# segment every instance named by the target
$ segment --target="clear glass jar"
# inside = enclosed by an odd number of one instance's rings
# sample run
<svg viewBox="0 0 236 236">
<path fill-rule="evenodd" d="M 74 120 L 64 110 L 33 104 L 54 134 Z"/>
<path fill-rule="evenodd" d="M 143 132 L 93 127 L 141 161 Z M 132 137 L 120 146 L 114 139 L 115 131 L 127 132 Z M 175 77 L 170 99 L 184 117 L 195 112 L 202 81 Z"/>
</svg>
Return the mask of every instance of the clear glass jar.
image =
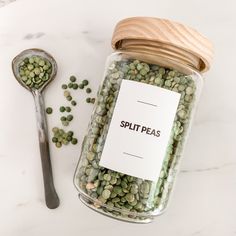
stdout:
<svg viewBox="0 0 236 236">
<path fill-rule="evenodd" d="M 175 49 L 167 47 L 165 53 L 156 45 L 148 39 L 144 48 L 140 40 L 124 41 L 115 40 L 119 26 L 113 36 L 113 44 L 116 51 L 109 56 L 106 64 L 104 78 L 99 89 L 94 109 L 86 136 L 83 141 L 80 159 L 74 177 L 74 183 L 79 193 L 80 200 L 89 207 L 103 214 L 119 219 L 131 222 L 146 223 L 151 221 L 153 217 L 162 213 L 166 208 L 179 167 L 178 167 L 182 154 L 203 82 L 200 72 L 201 68 L 206 68 L 199 63 L 185 63 L 197 58 L 190 54 L 185 56 L 183 60 L 179 60 L 180 53 L 179 48 Z M 128 22 L 132 29 L 141 22 L 149 26 L 154 22 L 161 20 L 153 18 L 129 18 Z M 120 23 L 127 31 L 127 20 Z M 161 39 L 156 39 L 158 45 Z"/>
</svg>

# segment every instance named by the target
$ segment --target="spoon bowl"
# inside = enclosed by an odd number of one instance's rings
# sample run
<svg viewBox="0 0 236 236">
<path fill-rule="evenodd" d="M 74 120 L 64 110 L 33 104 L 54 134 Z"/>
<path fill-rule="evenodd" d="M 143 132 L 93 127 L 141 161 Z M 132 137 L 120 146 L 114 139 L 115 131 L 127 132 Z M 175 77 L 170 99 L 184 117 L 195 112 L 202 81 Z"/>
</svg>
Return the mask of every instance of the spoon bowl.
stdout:
<svg viewBox="0 0 236 236">
<path fill-rule="evenodd" d="M 19 71 L 20 64 L 25 58 L 33 56 L 38 56 L 43 58 L 47 60 L 51 63 L 52 67 L 52 73 L 50 74 L 50 78 L 38 89 L 37 90 L 41 92 L 45 89 L 45 88 L 55 77 L 57 73 L 57 64 L 55 60 L 50 54 L 45 51 L 41 49 L 35 48 L 31 48 L 33 49 L 28 49 L 23 51 L 15 57 L 12 61 L 12 67 L 13 73 L 17 81 L 25 88 L 31 92 L 33 92 L 37 89 L 33 88 L 31 88 L 24 83 L 21 79 Z"/>
</svg>

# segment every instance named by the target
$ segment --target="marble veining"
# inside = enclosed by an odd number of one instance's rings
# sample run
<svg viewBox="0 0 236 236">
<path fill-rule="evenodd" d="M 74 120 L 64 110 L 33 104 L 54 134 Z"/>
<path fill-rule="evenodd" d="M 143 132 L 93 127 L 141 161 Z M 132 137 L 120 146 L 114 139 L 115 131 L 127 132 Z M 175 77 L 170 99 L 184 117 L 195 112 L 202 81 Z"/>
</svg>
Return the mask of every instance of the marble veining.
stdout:
<svg viewBox="0 0 236 236">
<path fill-rule="evenodd" d="M 182 168 L 181 173 L 185 173 L 200 172 L 213 171 L 217 170 L 221 170 L 223 168 L 234 166 L 233 167 L 236 165 L 236 162 L 232 162 L 230 163 L 226 163 L 219 166 L 215 166 L 199 169 L 183 169 Z"/>
<path fill-rule="evenodd" d="M 6 5 L 15 1 L 17 0 L 0 0 L 0 7 L 6 6 Z"/>
<path fill-rule="evenodd" d="M 46 34 L 42 32 L 39 32 L 34 34 L 30 33 L 27 34 L 22 38 L 28 40 L 34 39 L 37 39 L 44 36 Z"/>
</svg>

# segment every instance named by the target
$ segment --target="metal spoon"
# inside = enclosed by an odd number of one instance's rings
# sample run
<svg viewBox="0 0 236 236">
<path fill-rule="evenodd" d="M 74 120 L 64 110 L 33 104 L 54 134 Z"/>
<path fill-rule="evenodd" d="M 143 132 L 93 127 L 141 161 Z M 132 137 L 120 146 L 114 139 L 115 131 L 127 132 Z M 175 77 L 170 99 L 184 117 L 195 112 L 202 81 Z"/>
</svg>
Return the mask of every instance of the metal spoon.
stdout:
<svg viewBox="0 0 236 236">
<path fill-rule="evenodd" d="M 45 111 L 44 101 L 42 93 L 46 86 L 55 78 L 57 71 L 57 66 L 56 62 L 52 56 L 46 52 L 40 49 L 29 49 L 25 50 L 15 57 L 12 62 L 12 69 L 15 77 L 18 82 L 25 88 L 31 92 L 34 98 L 36 110 L 37 126 L 38 130 L 40 151 L 43 174 L 44 185 L 45 197 L 46 204 L 48 208 L 53 209 L 59 207 L 59 199 L 54 186 L 53 179 L 51 163 L 50 158 L 48 138 L 47 124 L 46 120 Z M 19 70 L 20 63 L 27 57 L 33 56 L 34 55 L 39 56 L 46 59 L 51 63 L 52 67 L 52 72 L 49 79 L 38 89 L 30 88 L 24 84 L 20 77 Z"/>
</svg>

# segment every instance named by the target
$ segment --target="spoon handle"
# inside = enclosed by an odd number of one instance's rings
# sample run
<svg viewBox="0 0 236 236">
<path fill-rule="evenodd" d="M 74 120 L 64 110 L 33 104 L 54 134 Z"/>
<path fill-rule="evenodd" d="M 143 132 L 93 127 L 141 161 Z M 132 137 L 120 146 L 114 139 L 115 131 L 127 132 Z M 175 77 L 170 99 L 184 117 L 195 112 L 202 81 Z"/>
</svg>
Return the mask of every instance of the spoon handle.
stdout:
<svg viewBox="0 0 236 236">
<path fill-rule="evenodd" d="M 54 186 L 53 179 L 51 163 L 50 156 L 48 138 L 47 122 L 46 121 L 45 111 L 44 100 L 42 95 L 40 91 L 36 90 L 33 93 L 35 104 L 36 109 L 37 125 L 39 138 L 39 142 L 41 158 L 42 167 L 44 184 L 45 198 L 46 204 L 48 208 L 53 209 L 58 207 L 59 205 L 59 199 Z"/>
</svg>

